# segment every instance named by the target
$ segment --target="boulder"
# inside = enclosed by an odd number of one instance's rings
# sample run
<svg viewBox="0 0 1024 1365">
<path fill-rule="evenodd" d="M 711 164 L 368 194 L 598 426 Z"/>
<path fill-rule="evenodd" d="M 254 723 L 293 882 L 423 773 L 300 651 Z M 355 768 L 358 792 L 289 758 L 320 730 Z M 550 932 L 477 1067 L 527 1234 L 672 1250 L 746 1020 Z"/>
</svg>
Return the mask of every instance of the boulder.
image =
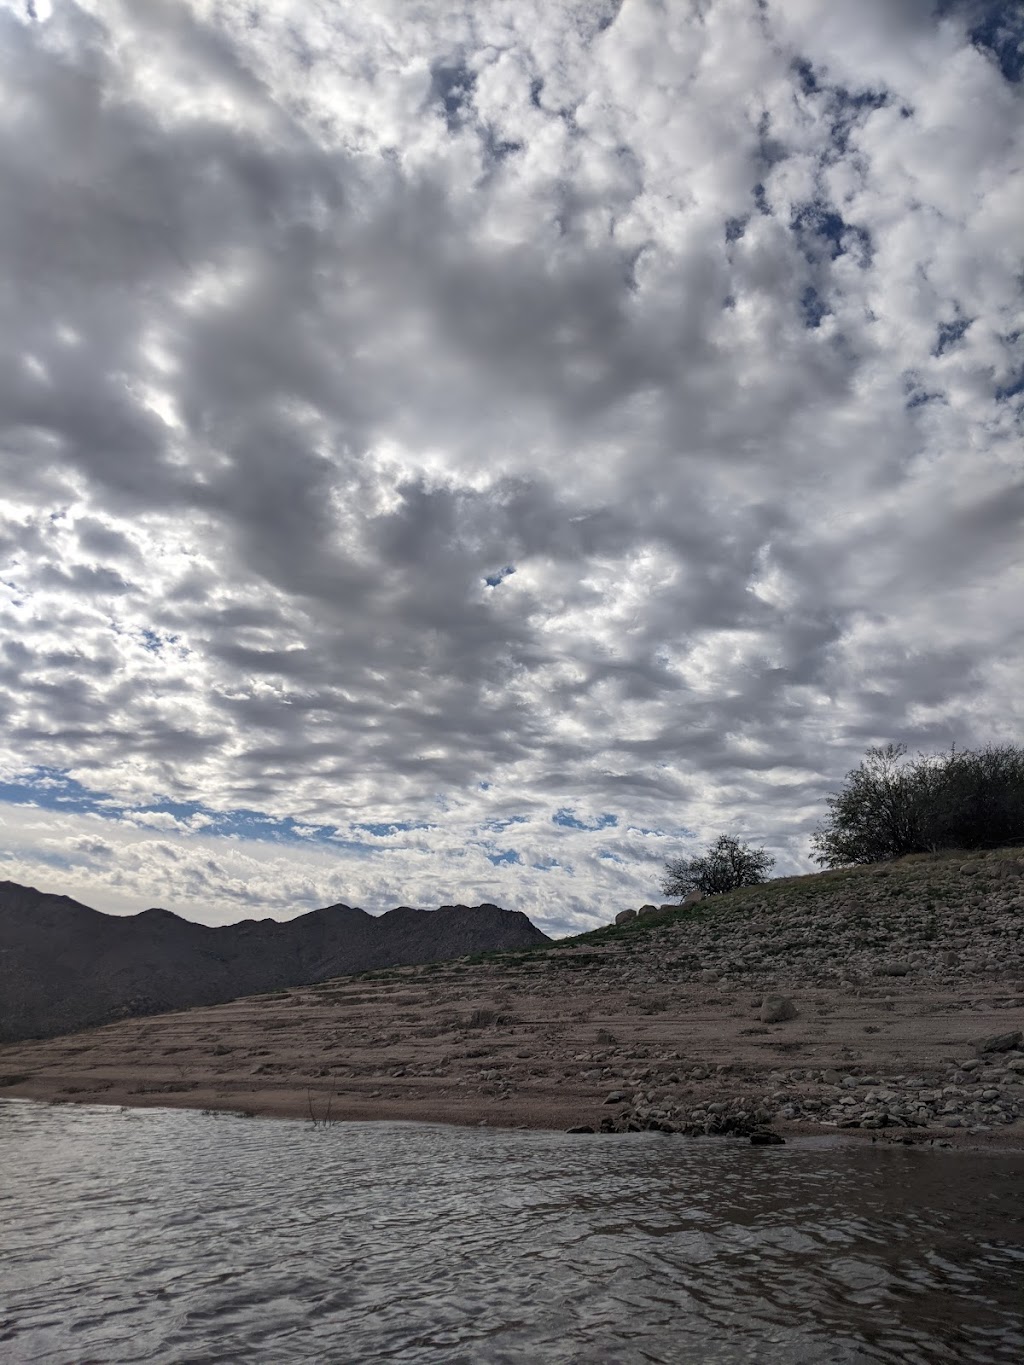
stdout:
<svg viewBox="0 0 1024 1365">
<path fill-rule="evenodd" d="M 910 973 L 910 967 L 908 963 L 900 961 L 891 961 L 881 965 L 879 969 L 879 974 L 892 977 L 907 977 Z"/>
<path fill-rule="evenodd" d="M 1018 1030 L 1001 1034 L 990 1035 L 979 1040 L 975 1046 L 978 1054 L 997 1053 L 1015 1050 L 1024 1044 L 1024 1032 Z"/>
<path fill-rule="evenodd" d="M 697 889 L 687 894 L 680 903 L 682 908 L 687 908 L 703 900 L 705 895 Z"/>
<path fill-rule="evenodd" d="M 649 904 L 647 904 L 640 907 L 637 913 L 639 917 L 645 917 L 653 915 L 658 915 L 662 913 L 662 908 Z"/>
<path fill-rule="evenodd" d="M 618 913 L 615 917 L 614 924 L 619 925 L 631 922 L 637 918 L 637 912 L 633 909 L 627 909 Z"/>
<path fill-rule="evenodd" d="M 778 1023 L 790 1020 L 798 1016 L 798 1011 L 792 999 L 787 997 L 779 996 L 766 996 L 762 1004 L 759 1017 L 761 1022 L 768 1024 Z"/>
</svg>

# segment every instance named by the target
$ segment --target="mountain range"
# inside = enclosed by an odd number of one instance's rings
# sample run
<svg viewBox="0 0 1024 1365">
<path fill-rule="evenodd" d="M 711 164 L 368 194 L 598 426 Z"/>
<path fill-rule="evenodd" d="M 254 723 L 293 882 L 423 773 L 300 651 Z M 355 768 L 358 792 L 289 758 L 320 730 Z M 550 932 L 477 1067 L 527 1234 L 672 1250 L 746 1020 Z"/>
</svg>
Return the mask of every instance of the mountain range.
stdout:
<svg viewBox="0 0 1024 1365">
<path fill-rule="evenodd" d="M 385 967 L 439 961 L 487 951 L 527 948 L 550 941 L 524 914 L 486 903 L 473 907 L 450 905 L 431 911 L 402 906 L 377 916 L 344 904 L 331 905 L 285 921 L 253 919 L 211 928 L 156 907 L 128 917 L 104 914 L 71 899 L 7 881 L 0 883 L 0 1041 L 52 1036 L 103 1024 L 126 1017 L 221 1003 L 240 997 Z"/>
</svg>

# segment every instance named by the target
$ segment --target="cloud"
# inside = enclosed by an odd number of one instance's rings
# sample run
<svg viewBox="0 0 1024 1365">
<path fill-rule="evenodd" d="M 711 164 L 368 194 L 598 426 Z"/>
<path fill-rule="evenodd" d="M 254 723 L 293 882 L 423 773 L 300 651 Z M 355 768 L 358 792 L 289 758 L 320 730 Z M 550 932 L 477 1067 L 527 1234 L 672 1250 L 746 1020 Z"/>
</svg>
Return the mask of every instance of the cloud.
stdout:
<svg viewBox="0 0 1024 1365">
<path fill-rule="evenodd" d="M 122 908 L 175 865 L 174 907 L 227 918 L 351 897 L 370 907 L 486 896 L 568 928 L 656 894 L 659 863 L 690 840 L 739 831 L 799 869 L 823 797 L 872 740 L 970 744 L 1019 736 L 1021 439 L 1024 370 L 1017 186 L 1024 145 L 1017 29 L 987 4 L 651 3 L 448 3 L 419 14 L 400 4 L 56 3 L 1 6 L 0 252 L 7 267 L 0 323 L 5 509 L 0 580 L 0 762 L 20 801 L 57 774 L 76 802 L 39 806 L 8 851 L 8 876 L 42 876 L 58 840 L 84 898 Z M 88 856 L 73 823 L 100 820 L 113 857 Z"/>
</svg>

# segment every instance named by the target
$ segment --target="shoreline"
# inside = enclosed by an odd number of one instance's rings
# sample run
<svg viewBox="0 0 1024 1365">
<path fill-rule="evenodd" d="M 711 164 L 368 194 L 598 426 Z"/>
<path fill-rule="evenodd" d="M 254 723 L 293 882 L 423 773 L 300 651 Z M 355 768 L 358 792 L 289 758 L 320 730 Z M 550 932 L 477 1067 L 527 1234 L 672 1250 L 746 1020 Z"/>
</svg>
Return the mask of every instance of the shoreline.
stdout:
<svg viewBox="0 0 1024 1365">
<path fill-rule="evenodd" d="M 0 1044 L 0 1096 L 51 1101 L 241 1111 L 310 1121 L 330 1114 L 337 1121 L 410 1121 L 492 1127 L 750 1135 L 770 1128 L 785 1138 L 808 1134 L 907 1144 L 942 1142 L 963 1149 L 1024 1148 L 1024 877 L 1006 859 L 919 858 L 899 864 L 769 883 L 701 905 L 536 949 L 389 969 L 171 1013 L 129 1018 L 65 1037 Z M 764 1006 L 779 997 L 791 1003 L 780 1012 Z"/>
<path fill-rule="evenodd" d="M 276 1110 L 261 1112 L 219 1104 L 199 1106 L 191 1103 L 145 1102 L 122 1103 L 119 1099 L 100 1096 L 67 1098 L 5 1093 L 0 1089 L 0 1100 L 48 1108 L 74 1107 L 115 1109 L 120 1113 L 134 1114 L 150 1111 L 192 1114 L 213 1119 L 222 1117 L 278 1123 L 284 1122 L 322 1130 L 365 1124 L 380 1124 L 460 1130 L 466 1132 L 531 1132 L 595 1138 L 643 1136 L 682 1140 L 687 1146 L 724 1143 L 740 1146 L 750 1145 L 747 1139 L 729 1134 L 692 1135 L 643 1130 L 607 1132 L 595 1129 L 588 1132 L 543 1124 L 486 1122 L 427 1116 L 420 1113 L 392 1112 L 343 1117 L 333 1110 L 325 1123 L 323 1115 L 318 1115 L 314 1124 L 307 1113 Z M 843 1147 L 913 1150 L 963 1155 L 1018 1156 L 1024 1153 L 1024 1133 L 1002 1132 L 974 1136 L 940 1130 L 918 1130 L 909 1141 L 892 1132 L 875 1134 L 852 1130 L 838 1130 L 798 1123 L 782 1123 L 774 1126 L 786 1145 L 801 1150 Z"/>
</svg>

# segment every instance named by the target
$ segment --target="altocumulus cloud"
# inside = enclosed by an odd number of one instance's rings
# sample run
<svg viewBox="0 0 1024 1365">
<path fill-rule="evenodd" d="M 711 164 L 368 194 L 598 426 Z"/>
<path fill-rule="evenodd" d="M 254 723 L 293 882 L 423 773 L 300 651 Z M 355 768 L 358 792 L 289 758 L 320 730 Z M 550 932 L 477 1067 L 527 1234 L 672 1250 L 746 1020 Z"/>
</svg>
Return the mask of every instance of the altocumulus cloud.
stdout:
<svg viewBox="0 0 1024 1365">
<path fill-rule="evenodd" d="M 122 911 L 155 901 L 208 921 L 296 912 L 339 897 L 370 908 L 485 897 L 527 911 L 553 931 L 586 926 L 655 893 L 662 859 L 725 830 L 768 844 L 786 871 L 802 869 L 823 796 L 873 741 L 928 747 L 1020 738 L 1024 363 L 1021 216 L 1024 20 L 1006 4 L 810 0 L 514 0 L 430 4 L 205 0 L 0 2 L 0 298 L 3 872 Z"/>
</svg>

